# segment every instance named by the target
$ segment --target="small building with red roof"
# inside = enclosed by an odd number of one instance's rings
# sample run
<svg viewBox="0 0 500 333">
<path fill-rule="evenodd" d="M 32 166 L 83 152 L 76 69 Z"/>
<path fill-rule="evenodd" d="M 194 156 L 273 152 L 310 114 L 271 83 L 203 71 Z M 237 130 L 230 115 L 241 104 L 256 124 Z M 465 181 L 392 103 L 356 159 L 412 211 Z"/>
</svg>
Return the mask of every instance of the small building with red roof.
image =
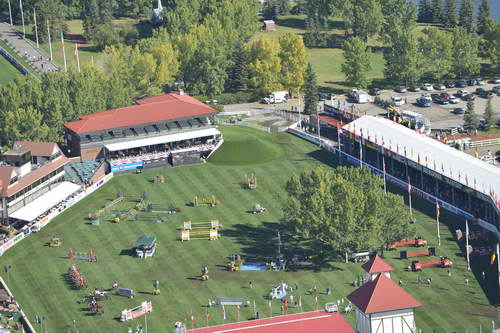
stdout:
<svg viewBox="0 0 500 333">
<path fill-rule="evenodd" d="M 362 265 L 362 268 L 366 271 L 365 276 L 366 276 L 365 280 L 373 280 L 382 273 L 390 279 L 390 272 L 394 270 L 394 268 L 385 262 L 382 258 L 375 254 L 369 261 Z"/>
<path fill-rule="evenodd" d="M 379 273 L 375 279 L 369 281 L 346 297 L 356 306 L 356 331 L 360 333 L 412 333 L 417 332 L 414 314 L 414 309 L 422 305 L 412 296 L 384 274 Z"/>
</svg>

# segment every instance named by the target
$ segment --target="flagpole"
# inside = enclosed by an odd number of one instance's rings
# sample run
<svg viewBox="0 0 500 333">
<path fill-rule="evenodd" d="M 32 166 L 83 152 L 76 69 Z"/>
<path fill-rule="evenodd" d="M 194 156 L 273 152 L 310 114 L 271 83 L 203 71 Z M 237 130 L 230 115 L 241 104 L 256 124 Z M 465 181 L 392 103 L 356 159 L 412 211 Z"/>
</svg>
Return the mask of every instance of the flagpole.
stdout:
<svg viewBox="0 0 500 333">
<path fill-rule="evenodd" d="M 24 19 L 23 11 L 22 0 L 20 0 L 20 5 L 21 17 L 23 29 L 23 38 L 27 37 L 26 36 L 26 33 Z"/>
<path fill-rule="evenodd" d="M 411 185 L 409 177 L 408 180 L 408 191 L 409 203 L 410 215 L 411 219 L 413 217 L 412 213 L 412 209 L 411 192 Z"/>
<path fill-rule="evenodd" d="M 10 25 L 13 26 L 12 15 L 11 5 L 10 0 L 8 0 L 9 15 L 10 19 Z"/>
<path fill-rule="evenodd" d="M 436 203 L 436 224 L 437 228 L 438 246 L 442 245 L 441 244 L 440 229 L 439 223 L 440 211 L 440 209 L 439 203 L 437 200 Z"/>
<path fill-rule="evenodd" d="M 385 160 L 384 156 L 382 156 L 383 164 L 383 170 L 384 186 L 384 191 L 387 195 L 386 177 L 386 171 Z"/>
<path fill-rule="evenodd" d="M 50 61 L 53 61 L 52 47 L 51 42 L 51 37 L 50 33 L 49 20 L 45 21 L 47 22 L 47 31 L 48 35 L 49 49 L 50 57 Z"/>
<path fill-rule="evenodd" d="M 63 32 L 61 30 L 61 38 L 62 46 L 63 56 L 65 72 L 67 72 L 67 67 L 66 56 L 64 42 Z"/>
<path fill-rule="evenodd" d="M 79 56 L 78 47 L 77 45 L 79 44 L 75 44 L 76 57 L 77 61 L 77 69 L 80 74 L 80 63 Z"/>
<path fill-rule="evenodd" d="M 317 131 L 318 135 L 318 145 L 321 146 L 320 128 L 319 111 L 319 110 L 321 106 L 318 103 L 317 112 L 317 125 L 318 133 Z"/>
<path fill-rule="evenodd" d="M 470 266 L 469 249 L 469 234 L 468 221 L 466 219 L 466 249 L 467 267 L 468 271 L 470 271 Z"/>
<path fill-rule="evenodd" d="M 499 279 L 498 283 L 500 288 L 500 244 L 498 243 L 497 242 L 496 254 L 498 273 Z"/>
<path fill-rule="evenodd" d="M 36 41 L 37 49 L 39 48 L 38 31 L 37 26 L 36 13 L 36 9 L 34 6 L 33 11 L 34 19 L 35 31 Z"/>
</svg>

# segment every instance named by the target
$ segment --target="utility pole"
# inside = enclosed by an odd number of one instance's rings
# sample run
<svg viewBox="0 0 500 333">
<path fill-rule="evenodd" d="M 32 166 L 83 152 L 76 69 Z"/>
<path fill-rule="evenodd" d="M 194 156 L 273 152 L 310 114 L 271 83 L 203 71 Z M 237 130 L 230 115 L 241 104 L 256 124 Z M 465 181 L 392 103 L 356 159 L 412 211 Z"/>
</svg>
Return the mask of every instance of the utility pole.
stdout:
<svg viewBox="0 0 500 333">
<path fill-rule="evenodd" d="M 23 8 L 22 4 L 22 0 L 20 0 L 20 5 L 21 17 L 23 29 L 23 38 L 26 38 L 26 33 L 24 19 Z"/>
<path fill-rule="evenodd" d="M 66 56 L 64 42 L 63 32 L 61 30 L 61 35 L 62 49 L 63 53 L 64 67 L 66 73 L 67 71 L 67 67 Z"/>
<path fill-rule="evenodd" d="M 47 21 L 47 29 L 48 35 L 49 49 L 50 57 L 50 61 L 53 61 L 52 47 L 51 42 L 51 36 L 50 31 L 49 22 L 47 19 L 46 23 Z"/>
<path fill-rule="evenodd" d="M 37 27 L 36 13 L 36 9 L 34 6 L 33 11 L 34 19 L 35 33 L 37 49 L 39 48 L 38 32 Z"/>
</svg>

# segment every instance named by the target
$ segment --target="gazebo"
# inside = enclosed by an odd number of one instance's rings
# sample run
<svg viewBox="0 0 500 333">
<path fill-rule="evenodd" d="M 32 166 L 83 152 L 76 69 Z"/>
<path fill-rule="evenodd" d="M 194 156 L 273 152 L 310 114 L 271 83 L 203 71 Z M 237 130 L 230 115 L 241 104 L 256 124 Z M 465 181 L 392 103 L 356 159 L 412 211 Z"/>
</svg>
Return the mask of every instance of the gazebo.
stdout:
<svg viewBox="0 0 500 333">
<path fill-rule="evenodd" d="M 390 278 L 390 272 L 394 270 L 394 268 L 388 264 L 381 258 L 377 254 L 369 260 L 369 261 L 362 265 L 362 267 L 365 271 L 365 281 L 373 280 L 382 273 L 387 277 Z"/>
<path fill-rule="evenodd" d="M 369 281 L 346 297 L 356 306 L 356 332 L 361 333 L 417 333 L 414 315 L 414 309 L 422 305 L 402 288 L 384 274 L 378 274 L 375 279 Z"/>
<path fill-rule="evenodd" d="M 265 32 L 269 32 L 276 31 L 276 25 L 274 21 L 275 20 L 264 20 L 263 23 L 263 29 Z"/>
</svg>

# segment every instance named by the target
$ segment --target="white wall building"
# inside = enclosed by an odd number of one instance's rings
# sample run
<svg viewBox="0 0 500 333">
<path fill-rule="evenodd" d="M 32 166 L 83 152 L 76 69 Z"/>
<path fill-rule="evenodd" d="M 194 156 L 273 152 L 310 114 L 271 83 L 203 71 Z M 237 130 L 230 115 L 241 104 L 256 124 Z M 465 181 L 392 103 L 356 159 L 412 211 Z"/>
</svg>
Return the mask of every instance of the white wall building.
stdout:
<svg viewBox="0 0 500 333">
<path fill-rule="evenodd" d="M 369 260 L 369 261 L 362 265 L 362 267 L 365 271 L 365 281 L 374 280 L 381 272 L 389 278 L 390 278 L 390 272 L 394 270 L 394 268 L 388 264 L 381 258 L 377 254 Z"/>
</svg>

